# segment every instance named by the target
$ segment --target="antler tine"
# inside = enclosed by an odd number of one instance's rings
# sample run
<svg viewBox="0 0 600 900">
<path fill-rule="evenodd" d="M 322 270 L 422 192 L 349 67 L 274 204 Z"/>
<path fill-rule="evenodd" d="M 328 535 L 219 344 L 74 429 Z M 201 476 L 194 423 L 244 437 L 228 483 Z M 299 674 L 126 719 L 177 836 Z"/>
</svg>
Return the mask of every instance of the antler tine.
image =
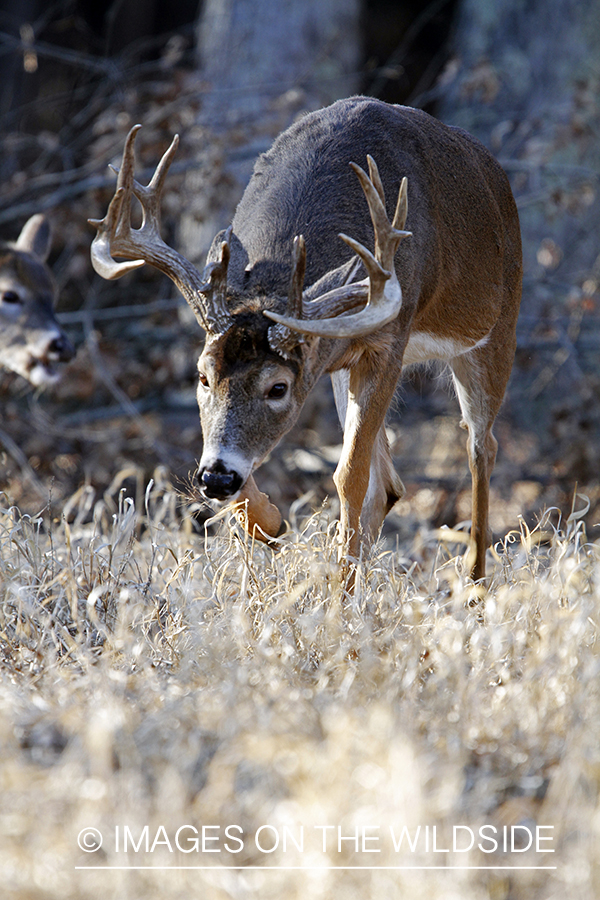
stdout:
<svg viewBox="0 0 600 900">
<path fill-rule="evenodd" d="M 378 168 L 373 157 L 369 154 L 367 157 L 369 172 L 369 177 L 379 196 L 385 208 L 385 195 Z"/>
<path fill-rule="evenodd" d="M 298 235 L 294 238 L 292 254 L 292 273 L 289 284 L 286 315 L 293 321 L 302 321 L 304 317 L 303 298 L 303 288 L 306 265 L 306 250 L 305 241 L 303 235 Z M 297 329 L 291 329 L 282 325 L 275 325 L 269 329 L 268 341 L 272 349 L 288 358 L 293 350 L 303 339 Z"/>
<path fill-rule="evenodd" d="M 126 137 L 120 169 L 116 169 L 112 164 L 108 165 L 118 174 L 117 187 L 125 187 L 133 181 L 134 163 L 134 153 L 135 141 L 138 133 L 141 129 L 142 125 L 138 123 L 131 128 Z"/>
<path fill-rule="evenodd" d="M 397 204 L 392 224 L 393 229 L 404 230 L 406 222 L 408 209 L 407 194 L 407 178 L 403 176 L 398 195 Z M 385 195 L 378 168 L 373 158 L 368 154 L 369 177 L 379 196 L 385 208 Z"/>
<path fill-rule="evenodd" d="M 179 136 L 176 134 L 167 150 L 161 158 L 151 180 L 147 186 L 142 185 L 133 178 L 133 166 L 131 166 L 131 191 L 141 203 L 144 215 L 142 229 L 147 228 L 148 232 L 155 232 L 158 236 L 160 232 L 160 205 L 162 192 L 167 175 L 179 144 Z"/>
<path fill-rule="evenodd" d="M 407 178 L 403 177 L 400 187 L 395 214 L 392 224 L 393 228 L 403 231 L 405 227 L 408 211 L 407 184 Z"/>
<path fill-rule="evenodd" d="M 395 224 L 390 224 L 385 207 L 385 200 L 382 184 L 376 164 L 372 158 L 368 157 L 371 179 L 361 167 L 354 163 L 349 164 L 359 179 L 367 200 L 375 232 L 375 258 L 384 270 L 393 270 L 393 259 L 401 239 L 409 234 L 396 228 Z M 402 206 L 403 186 L 406 179 L 403 179 L 399 190 L 399 194 L 394 221 L 398 212 L 398 206 Z"/>
<path fill-rule="evenodd" d="M 289 329 L 316 336 L 336 338 L 356 338 L 365 336 L 382 327 L 397 317 L 402 303 L 402 294 L 394 266 L 394 257 L 401 239 L 411 234 L 395 226 L 405 224 L 407 207 L 406 194 L 406 178 L 401 183 L 393 224 L 389 220 L 386 212 L 383 186 L 374 160 L 368 156 L 370 178 L 362 168 L 354 163 L 349 164 L 359 179 L 367 200 L 375 234 L 375 254 L 371 253 L 363 244 L 344 234 L 339 235 L 361 259 L 368 273 L 368 284 L 356 283 L 345 285 L 313 301 L 320 308 L 347 305 L 345 310 L 357 304 L 358 297 L 362 295 L 367 301 L 366 307 L 357 314 L 327 318 L 312 318 L 313 310 L 309 319 L 293 318 L 265 311 L 265 315 Z"/>
<path fill-rule="evenodd" d="M 175 136 L 170 146 L 163 155 L 148 185 L 142 185 L 134 179 L 134 155 L 135 137 L 142 126 L 136 125 L 130 130 L 125 143 L 121 166 L 117 172 L 117 188 L 103 220 L 88 220 L 98 229 L 92 245 L 91 254 L 93 267 L 101 276 L 110 280 L 119 278 L 147 263 L 159 269 L 173 281 L 193 310 L 201 326 L 209 333 L 220 334 L 227 330 L 231 322 L 225 299 L 229 245 L 222 253 L 221 261 L 215 264 L 219 272 L 205 271 L 202 276 L 191 262 L 164 243 L 160 235 L 160 205 L 162 192 L 168 171 L 177 149 L 179 138 Z M 133 194 L 140 201 L 143 213 L 142 225 L 138 230 L 131 227 L 131 198 Z M 116 262 L 114 255 L 135 258 L 122 262 Z"/>
<path fill-rule="evenodd" d="M 120 169 L 110 166 L 118 175 L 116 191 L 109 205 L 106 216 L 102 220 L 88 219 L 89 224 L 97 228 L 97 233 L 92 243 L 91 252 L 91 259 L 93 267 L 97 273 L 107 280 L 115 280 L 145 264 L 145 259 L 134 259 L 119 263 L 112 258 L 111 248 L 114 253 L 117 249 L 113 240 L 117 235 L 122 238 L 129 229 L 130 215 L 130 188 L 132 180 L 133 150 L 136 134 L 142 125 L 136 125 L 130 131 L 126 140 Z"/>
<path fill-rule="evenodd" d="M 294 238 L 292 258 L 292 274 L 289 285 L 287 311 L 288 316 L 299 319 L 303 319 L 303 288 L 306 265 L 306 249 L 304 237 L 299 235 Z"/>
</svg>

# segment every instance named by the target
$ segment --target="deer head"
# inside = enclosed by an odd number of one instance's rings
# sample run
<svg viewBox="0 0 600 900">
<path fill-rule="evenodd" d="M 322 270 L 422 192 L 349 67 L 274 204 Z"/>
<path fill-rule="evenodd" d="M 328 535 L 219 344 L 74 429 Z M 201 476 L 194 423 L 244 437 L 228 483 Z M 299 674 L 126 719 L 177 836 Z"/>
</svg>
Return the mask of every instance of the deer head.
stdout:
<svg viewBox="0 0 600 900">
<path fill-rule="evenodd" d="M 56 382 L 60 376 L 57 364 L 69 361 L 74 355 L 74 349 L 56 320 L 54 313 L 54 304 L 57 292 L 53 277 L 46 263 L 50 248 L 50 227 L 44 216 L 37 214 L 28 220 L 15 243 L 0 243 L 0 364 L 18 373 L 37 387 Z"/>
</svg>

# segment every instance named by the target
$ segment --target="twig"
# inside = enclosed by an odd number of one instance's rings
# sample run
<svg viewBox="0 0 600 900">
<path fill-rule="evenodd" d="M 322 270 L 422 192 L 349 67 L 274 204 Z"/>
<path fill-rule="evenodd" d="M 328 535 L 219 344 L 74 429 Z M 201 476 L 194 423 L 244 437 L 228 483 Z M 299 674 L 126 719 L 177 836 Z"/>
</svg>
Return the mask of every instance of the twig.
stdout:
<svg viewBox="0 0 600 900">
<path fill-rule="evenodd" d="M 80 69 L 87 69 L 105 75 L 119 77 L 120 69 L 112 57 L 97 57 L 37 41 L 31 44 L 5 32 L 0 32 L 0 47 L 4 46 L 11 50 L 15 50 L 23 52 L 34 50 L 38 56 L 59 60 L 64 63 L 72 65 Z"/>
<path fill-rule="evenodd" d="M 58 313 L 57 318 L 61 324 L 71 324 L 83 322 L 90 317 L 95 321 L 129 318 L 145 317 L 155 313 L 175 309 L 182 307 L 182 301 L 177 299 L 163 299 L 143 304 L 118 307 L 111 307 L 88 310 L 88 309 Z"/>
<path fill-rule="evenodd" d="M 61 187 L 45 196 L 35 195 L 29 200 L 16 203 L 9 198 L 3 198 L 3 205 L 8 204 L 4 208 L 0 207 L 0 225 L 30 216 L 34 213 L 60 205 L 69 199 L 84 194 L 88 191 L 114 186 L 114 174 L 99 175 L 93 175 L 63 186 L 62 181 L 69 181 L 68 173 L 58 173 L 55 180 L 61 183 Z M 202 167 L 197 161 L 190 160 L 172 164 L 171 173 L 176 174 Z M 142 180 L 149 180 L 154 170 L 149 168 L 142 171 L 140 176 Z M 26 193 L 31 193 L 33 189 L 32 185 L 27 185 L 26 189 L 20 192 L 21 196 Z"/>
<path fill-rule="evenodd" d="M 0 442 L 4 447 L 6 451 L 13 459 L 17 464 L 21 470 L 22 474 L 43 501 L 48 499 L 48 492 L 36 474 L 29 462 L 25 454 L 10 436 L 2 429 L 0 429 Z"/>
</svg>

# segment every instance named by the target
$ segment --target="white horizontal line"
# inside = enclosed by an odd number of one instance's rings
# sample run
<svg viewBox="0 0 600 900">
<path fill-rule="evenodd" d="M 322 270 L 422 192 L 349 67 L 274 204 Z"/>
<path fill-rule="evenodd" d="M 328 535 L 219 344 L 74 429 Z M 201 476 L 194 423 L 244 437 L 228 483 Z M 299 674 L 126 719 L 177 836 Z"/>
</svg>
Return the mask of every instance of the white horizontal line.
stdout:
<svg viewBox="0 0 600 900">
<path fill-rule="evenodd" d="M 75 870 L 155 870 L 159 871 L 172 870 L 218 870 L 225 871 L 229 870 L 242 871 L 252 870 L 261 871 L 269 870 L 296 871 L 322 871 L 339 870 L 344 871 L 355 870 L 378 871 L 417 870 L 495 870 L 500 871 L 507 870 L 556 870 L 558 866 L 413 866 L 409 865 L 401 866 L 264 866 L 260 865 L 228 866 L 160 866 L 75 866 Z"/>
</svg>

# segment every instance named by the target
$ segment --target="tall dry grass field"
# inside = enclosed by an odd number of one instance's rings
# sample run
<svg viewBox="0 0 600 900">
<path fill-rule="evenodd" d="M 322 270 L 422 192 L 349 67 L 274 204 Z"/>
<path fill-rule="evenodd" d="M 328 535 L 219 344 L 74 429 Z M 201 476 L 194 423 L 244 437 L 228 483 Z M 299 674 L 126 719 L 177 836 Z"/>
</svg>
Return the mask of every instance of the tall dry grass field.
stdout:
<svg viewBox="0 0 600 900">
<path fill-rule="evenodd" d="M 550 511 L 533 531 L 524 526 L 497 547 L 483 622 L 464 577 L 456 534 L 434 535 L 406 551 L 378 546 L 362 565 L 353 597 L 341 592 L 336 574 L 334 527 L 325 512 L 293 527 L 280 552 L 249 544 L 225 521 L 218 537 L 197 537 L 168 484 L 149 485 L 142 509 L 117 494 L 95 505 L 84 489 L 69 502 L 60 521 L 49 510 L 29 518 L 5 502 L 0 521 L 0 649 L 0 852 L 1 896 L 7 900 L 249 898 L 500 900 L 596 899 L 600 894 L 599 844 L 600 720 L 599 667 L 600 546 L 589 542 L 576 515 L 566 522 Z"/>
</svg>

